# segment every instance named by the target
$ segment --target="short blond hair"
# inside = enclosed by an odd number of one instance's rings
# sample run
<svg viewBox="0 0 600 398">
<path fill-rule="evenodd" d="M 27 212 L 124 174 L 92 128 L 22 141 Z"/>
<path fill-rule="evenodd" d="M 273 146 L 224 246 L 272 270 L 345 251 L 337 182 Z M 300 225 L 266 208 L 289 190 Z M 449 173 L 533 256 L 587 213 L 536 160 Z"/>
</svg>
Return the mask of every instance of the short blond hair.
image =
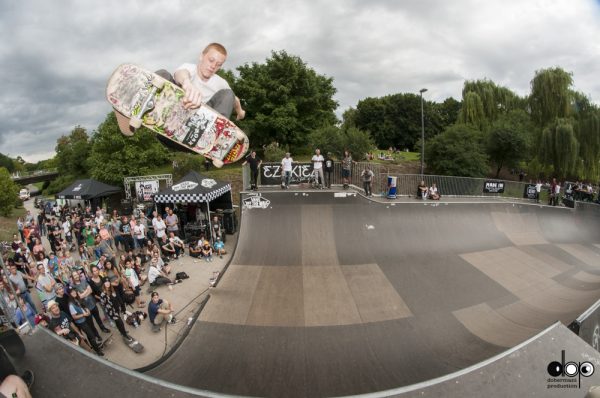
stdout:
<svg viewBox="0 0 600 398">
<path fill-rule="evenodd" d="M 213 49 L 226 56 L 227 56 L 227 51 L 225 47 L 222 44 L 214 42 L 206 46 L 202 53 L 204 55 L 209 52 L 212 48 Z"/>
</svg>

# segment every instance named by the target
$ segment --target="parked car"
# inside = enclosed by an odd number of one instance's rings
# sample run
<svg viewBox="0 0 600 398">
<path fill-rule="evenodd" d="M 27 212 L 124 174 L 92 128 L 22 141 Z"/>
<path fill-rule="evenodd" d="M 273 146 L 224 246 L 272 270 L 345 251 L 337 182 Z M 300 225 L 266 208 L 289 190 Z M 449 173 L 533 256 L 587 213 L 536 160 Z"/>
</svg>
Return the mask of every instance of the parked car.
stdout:
<svg viewBox="0 0 600 398">
<path fill-rule="evenodd" d="M 20 190 L 19 194 L 19 198 L 24 201 L 28 200 L 30 197 L 30 193 L 28 189 L 24 188 Z"/>
</svg>

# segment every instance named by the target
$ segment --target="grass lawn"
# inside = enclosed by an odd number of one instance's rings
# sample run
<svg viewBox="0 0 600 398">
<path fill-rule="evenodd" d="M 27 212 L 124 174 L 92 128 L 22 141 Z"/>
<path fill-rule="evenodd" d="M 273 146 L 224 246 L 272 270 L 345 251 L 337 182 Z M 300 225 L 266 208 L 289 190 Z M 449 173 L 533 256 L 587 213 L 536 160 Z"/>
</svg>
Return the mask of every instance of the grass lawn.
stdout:
<svg viewBox="0 0 600 398">
<path fill-rule="evenodd" d="M 11 216 L 7 217 L 0 217 L 0 241 L 5 241 L 12 242 L 13 234 L 18 233 L 16 222 L 19 217 L 23 217 L 26 213 L 26 211 L 23 207 L 17 208 L 19 209 L 14 209 Z"/>
</svg>

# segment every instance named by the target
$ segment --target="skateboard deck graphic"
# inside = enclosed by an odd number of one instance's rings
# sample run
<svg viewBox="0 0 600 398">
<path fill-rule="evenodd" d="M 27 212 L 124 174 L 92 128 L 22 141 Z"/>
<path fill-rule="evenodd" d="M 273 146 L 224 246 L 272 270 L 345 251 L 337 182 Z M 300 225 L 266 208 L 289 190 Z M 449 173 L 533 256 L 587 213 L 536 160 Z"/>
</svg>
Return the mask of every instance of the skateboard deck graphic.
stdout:
<svg viewBox="0 0 600 398">
<path fill-rule="evenodd" d="M 249 147 L 248 138 L 234 123 L 208 106 L 203 104 L 199 109 L 185 109 L 182 100 L 185 94 L 183 89 L 153 73 L 133 64 L 122 64 L 114 71 L 107 84 L 106 97 L 116 111 L 130 119 L 130 126 L 135 129 L 141 124 L 155 132 L 184 147 L 213 160 L 217 167 L 240 160 L 246 153 Z"/>
</svg>

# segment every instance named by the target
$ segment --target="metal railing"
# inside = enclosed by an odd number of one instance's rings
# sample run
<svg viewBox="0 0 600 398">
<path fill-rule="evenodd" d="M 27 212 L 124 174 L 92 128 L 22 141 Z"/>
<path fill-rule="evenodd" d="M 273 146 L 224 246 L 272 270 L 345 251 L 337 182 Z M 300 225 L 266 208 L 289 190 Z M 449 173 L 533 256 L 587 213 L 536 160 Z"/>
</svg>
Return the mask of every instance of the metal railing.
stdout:
<svg viewBox="0 0 600 398">
<path fill-rule="evenodd" d="M 436 183 L 439 193 L 444 196 L 480 196 L 523 198 L 528 183 L 504 180 L 504 193 L 483 193 L 485 182 L 495 179 L 446 176 L 434 175 L 404 174 L 399 166 L 376 163 L 358 162 L 352 164 L 350 183 L 362 189 L 361 172 L 368 166 L 373 172 L 375 176 L 372 185 L 373 194 L 387 194 L 388 186 L 387 176 L 397 176 L 397 195 L 416 197 L 418 184 L 423 180 L 428 187 Z M 268 179 L 263 176 L 263 169 L 259 174 L 258 184 L 268 186 L 277 185 L 281 174 L 277 169 L 278 163 L 263 163 L 263 168 L 270 168 L 269 174 L 272 178 Z M 343 184 L 341 173 L 341 163 L 336 162 L 331 176 L 333 186 Z M 243 170 L 244 187 L 249 188 L 250 173 L 247 165 Z M 303 174 L 312 169 L 309 163 L 298 163 L 294 166 L 305 168 Z M 301 173 L 295 168 L 296 182 L 303 183 Z"/>
</svg>

